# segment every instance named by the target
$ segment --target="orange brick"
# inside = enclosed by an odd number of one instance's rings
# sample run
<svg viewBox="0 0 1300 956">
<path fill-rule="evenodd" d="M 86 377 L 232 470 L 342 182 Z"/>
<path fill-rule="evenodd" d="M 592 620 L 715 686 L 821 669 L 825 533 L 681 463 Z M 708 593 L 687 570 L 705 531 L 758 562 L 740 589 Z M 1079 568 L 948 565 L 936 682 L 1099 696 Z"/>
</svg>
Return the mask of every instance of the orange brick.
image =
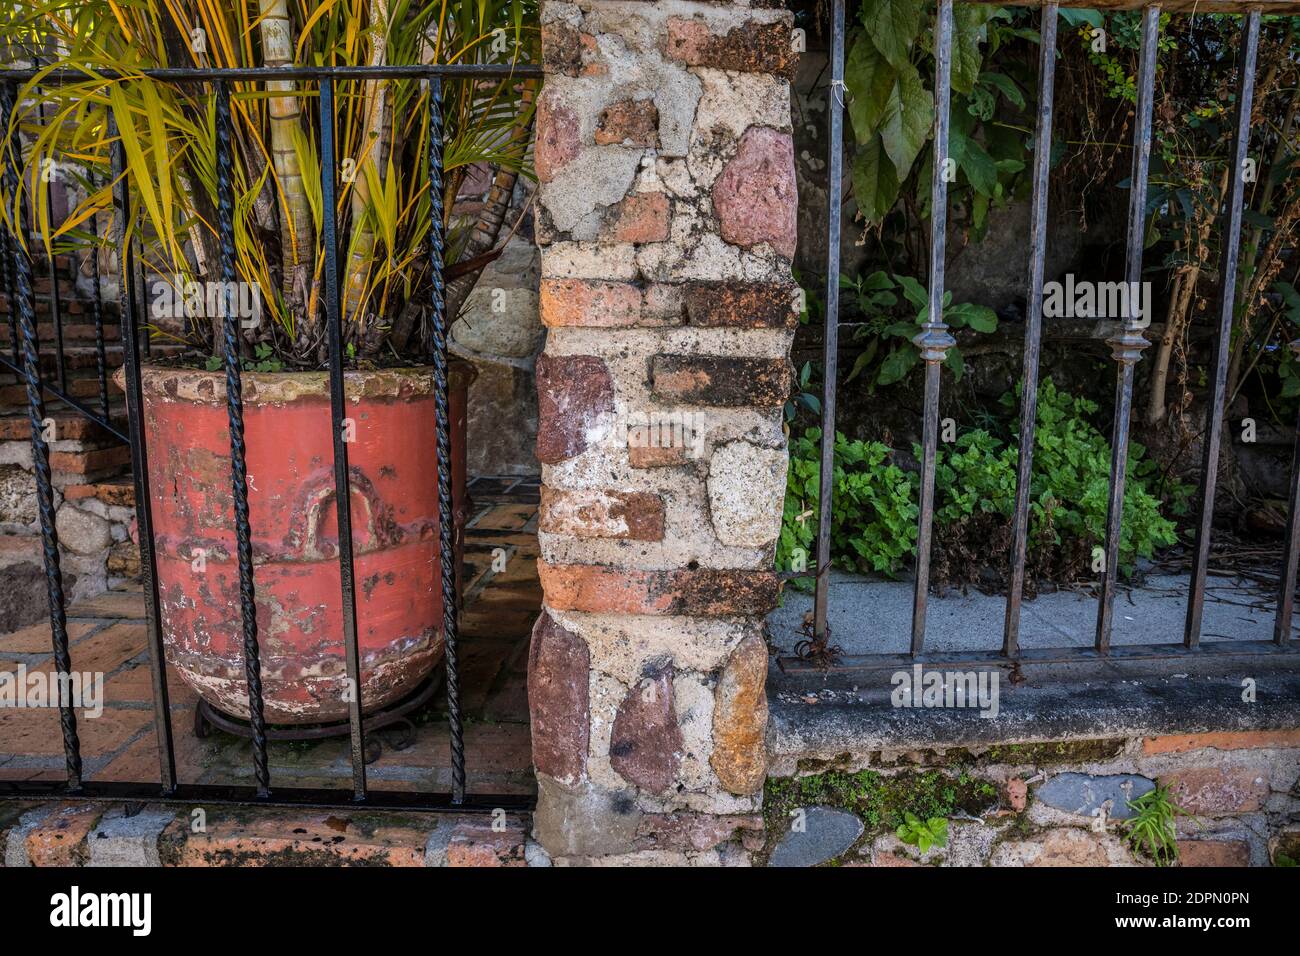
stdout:
<svg viewBox="0 0 1300 956">
<path fill-rule="evenodd" d="M 552 565 L 539 560 L 539 574 L 548 606 L 558 610 L 604 613 L 720 616 L 736 614 L 764 614 L 775 607 L 778 593 L 776 576 L 770 572 L 726 569 L 708 569 L 657 571 L 632 570 L 598 565 Z"/>
<path fill-rule="evenodd" d="M 170 823 L 160 838 L 160 853 L 166 866 L 423 866 L 427 836 L 426 828 L 400 815 L 384 815 L 387 819 L 368 814 L 364 826 L 346 814 L 281 812 L 271 810 L 243 820 L 207 816 L 206 832 L 193 833 L 188 816 Z"/>
<path fill-rule="evenodd" d="M 25 846 L 31 863 L 35 866 L 76 866 L 84 863 L 87 855 L 85 840 L 102 815 L 103 807 L 92 803 L 62 805 L 27 834 Z"/>
<path fill-rule="evenodd" d="M 507 825 L 503 830 L 493 830 L 489 824 L 470 823 L 458 825 L 447 846 L 447 866 L 452 867 L 517 867 L 526 866 L 524 855 L 525 834 L 521 825 Z"/>
<path fill-rule="evenodd" d="M 1189 867 L 1245 867 L 1249 865 L 1249 845 L 1240 841 L 1190 840 L 1178 840 L 1180 866 Z"/>
<path fill-rule="evenodd" d="M 1267 748 L 1300 748 L 1300 728 L 1244 732 L 1216 732 L 1188 735 L 1175 735 L 1144 738 L 1143 751 L 1147 754 L 1181 753 L 1204 748 L 1228 750 Z"/>
</svg>

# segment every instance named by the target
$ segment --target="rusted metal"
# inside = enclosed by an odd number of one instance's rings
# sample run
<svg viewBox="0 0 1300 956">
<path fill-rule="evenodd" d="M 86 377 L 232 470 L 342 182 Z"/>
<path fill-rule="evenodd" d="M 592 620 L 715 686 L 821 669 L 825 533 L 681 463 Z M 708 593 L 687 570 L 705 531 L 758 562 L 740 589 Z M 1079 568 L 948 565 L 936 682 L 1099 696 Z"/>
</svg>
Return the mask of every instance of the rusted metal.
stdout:
<svg viewBox="0 0 1300 956">
<path fill-rule="evenodd" d="M 934 97 L 935 109 L 933 169 L 931 192 L 931 233 L 927 319 L 920 332 L 913 340 L 925 365 L 925 380 L 919 522 L 912 622 L 911 653 L 918 656 L 923 650 L 927 609 L 939 414 L 940 371 L 949 350 L 956 343 L 943 319 L 944 282 L 947 211 L 947 177 L 945 173 L 948 155 L 953 17 L 952 0 L 940 0 L 935 35 L 936 76 Z"/>
<path fill-rule="evenodd" d="M 1043 7 L 1040 31 L 1040 55 L 1030 242 L 1027 309 L 1022 378 L 1020 437 L 1016 495 L 1012 523 L 1012 546 L 1009 589 L 1005 613 L 1003 654 L 1011 659 L 1017 655 L 1030 517 L 1030 497 L 1036 424 L 1037 390 L 1041 344 L 1044 267 L 1047 238 L 1047 222 L 1058 10 L 1057 4 L 1049 3 Z"/>
<path fill-rule="evenodd" d="M 1110 644 L 1118 570 L 1135 366 L 1149 342 L 1142 331 L 1149 316 L 1135 315 L 1135 302 L 1141 302 L 1142 258 L 1145 241 L 1146 206 L 1160 12 L 1158 4 L 1146 7 L 1143 13 L 1133 156 L 1131 171 L 1126 263 L 1127 311 L 1121 330 L 1107 341 L 1118 364 L 1110 476 L 1110 490 L 1104 540 L 1104 551 L 1095 645 L 1100 653 L 1105 654 Z"/>
<path fill-rule="evenodd" d="M 232 296 L 235 282 L 234 191 L 231 143 L 230 89 L 224 80 L 214 83 L 218 217 L 222 287 L 224 291 L 222 349 L 224 364 L 228 431 L 231 466 L 230 477 L 236 537 L 236 554 L 248 712 L 254 745 L 253 760 L 259 796 L 265 798 L 270 791 L 266 722 L 264 711 L 249 508 L 241 375 L 241 337 Z"/>
<path fill-rule="evenodd" d="M 821 437 L 818 512 L 815 561 L 814 640 L 825 646 L 827 638 L 827 615 L 829 574 L 831 563 L 831 531 L 834 481 L 833 476 L 838 358 L 840 245 L 843 168 L 844 50 L 845 0 L 834 0 L 831 12 L 831 81 L 828 93 L 828 235 L 823 344 L 824 377 L 821 414 L 822 432 Z"/>
<path fill-rule="evenodd" d="M 1189 648 L 1199 645 L 1211 540 L 1219 454 L 1231 344 L 1240 238 L 1245 200 L 1245 166 L 1247 159 L 1261 16 L 1258 10 L 1251 10 L 1243 20 L 1238 68 L 1238 85 L 1226 224 L 1220 263 L 1219 330 L 1214 349 L 1212 398 L 1207 408 L 1199 497 L 1200 510 L 1192 561 L 1190 591 L 1184 630 L 1184 642 Z"/>
<path fill-rule="evenodd" d="M 1274 641 L 1280 647 L 1290 646 L 1297 568 L 1300 563 L 1300 414 L 1297 418 L 1297 439 L 1293 455 L 1291 478 L 1291 488 L 1287 527 L 1284 539 L 1283 566 L 1279 584 L 1279 592 L 1274 630 Z M 1295 357 L 1300 358 L 1300 338 L 1289 343 Z"/>
<path fill-rule="evenodd" d="M 363 801 L 366 795 L 365 754 L 361 669 L 357 630 L 356 592 L 351 505 L 352 496 L 349 463 L 349 427 L 354 433 L 360 424 L 354 419 L 349 419 L 345 405 L 343 362 L 343 328 L 336 219 L 333 78 L 326 76 L 321 82 L 319 90 L 319 115 L 321 135 L 321 189 L 324 224 L 322 230 L 325 264 L 324 275 L 330 394 L 333 471 L 338 534 L 338 547 L 345 668 L 347 676 L 346 699 L 349 713 L 354 799 Z"/>
</svg>

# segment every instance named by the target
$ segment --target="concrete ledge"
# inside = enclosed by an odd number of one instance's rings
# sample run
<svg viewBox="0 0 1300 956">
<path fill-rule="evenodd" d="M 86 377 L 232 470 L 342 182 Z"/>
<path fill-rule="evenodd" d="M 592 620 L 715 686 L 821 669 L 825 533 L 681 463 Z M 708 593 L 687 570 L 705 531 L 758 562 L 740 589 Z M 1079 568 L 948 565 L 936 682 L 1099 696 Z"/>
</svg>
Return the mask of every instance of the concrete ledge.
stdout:
<svg viewBox="0 0 1300 956">
<path fill-rule="evenodd" d="M 992 746 L 1016 743 L 1300 729 L 1300 662 L 1243 658 L 1201 661 L 1194 669 L 1182 662 L 1027 667 L 1023 684 L 1012 686 L 1006 668 L 994 668 L 999 680 L 997 717 L 982 717 L 979 708 L 894 707 L 889 697 L 894 688 L 890 671 L 792 678 L 773 667 L 768 680 L 770 713 L 767 741 L 772 774 L 789 773 L 801 759 L 827 760 L 846 754 L 857 756 L 879 751 Z M 1254 703 L 1243 700 L 1246 680 L 1254 681 Z"/>
</svg>

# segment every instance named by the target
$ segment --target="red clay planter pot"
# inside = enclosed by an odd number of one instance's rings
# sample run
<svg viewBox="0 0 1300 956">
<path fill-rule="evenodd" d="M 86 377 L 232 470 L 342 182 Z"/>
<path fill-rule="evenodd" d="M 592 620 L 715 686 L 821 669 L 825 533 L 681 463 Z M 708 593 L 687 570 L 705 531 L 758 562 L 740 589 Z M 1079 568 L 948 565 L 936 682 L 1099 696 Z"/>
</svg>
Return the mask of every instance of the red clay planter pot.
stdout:
<svg viewBox="0 0 1300 956">
<path fill-rule="evenodd" d="M 326 372 L 302 373 L 246 373 L 242 376 L 248 486 L 264 708 L 267 722 L 292 725 L 348 719 L 329 395 Z M 431 672 L 443 655 L 433 373 L 429 368 L 349 372 L 346 376 L 347 416 L 355 425 L 349 451 L 357 615 L 364 709 L 367 713 L 403 698 Z M 184 681 L 206 701 L 230 715 L 248 717 L 224 373 L 147 366 L 142 370 L 143 410 L 163 630 L 168 658 Z M 475 371 L 466 363 L 452 363 L 450 379 L 453 508 L 459 569 L 466 507 L 465 427 L 467 390 Z"/>
</svg>

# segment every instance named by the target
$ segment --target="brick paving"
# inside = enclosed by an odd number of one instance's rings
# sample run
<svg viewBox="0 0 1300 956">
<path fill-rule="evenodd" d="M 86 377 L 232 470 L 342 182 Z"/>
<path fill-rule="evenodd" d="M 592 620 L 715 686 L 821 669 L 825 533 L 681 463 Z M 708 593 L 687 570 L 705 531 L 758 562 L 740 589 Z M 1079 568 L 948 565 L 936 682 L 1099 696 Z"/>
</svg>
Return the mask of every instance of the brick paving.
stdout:
<svg viewBox="0 0 1300 956">
<path fill-rule="evenodd" d="M 468 789 L 471 793 L 532 794 L 534 790 L 526 692 L 528 637 L 542 600 L 536 569 L 537 479 L 493 478 L 475 478 L 469 488 L 475 508 L 466 530 L 466 605 L 461 624 L 461 670 Z M 159 773 L 141 590 L 137 583 L 81 602 L 68 609 L 73 671 L 105 674 L 104 714 L 91 720 L 78 713 L 85 779 L 97 781 L 157 782 Z M 373 789 L 447 791 L 451 780 L 448 727 L 445 716 L 445 694 L 441 693 L 413 717 L 413 739 L 394 727 L 377 731 L 383 752 L 368 767 L 368 782 Z M 198 740 L 194 731 L 195 694 L 168 668 L 177 775 L 182 783 L 241 784 L 252 783 L 252 742 L 218 731 Z M 62 779 L 65 771 L 57 710 L 1 708 L 0 713 L 0 780 Z M 271 742 L 268 753 L 273 787 L 350 787 L 351 764 L 347 737 L 308 742 Z M 0 671 L 24 664 L 29 672 L 53 669 L 48 624 L 43 622 L 0 636 Z"/>
</svg>

